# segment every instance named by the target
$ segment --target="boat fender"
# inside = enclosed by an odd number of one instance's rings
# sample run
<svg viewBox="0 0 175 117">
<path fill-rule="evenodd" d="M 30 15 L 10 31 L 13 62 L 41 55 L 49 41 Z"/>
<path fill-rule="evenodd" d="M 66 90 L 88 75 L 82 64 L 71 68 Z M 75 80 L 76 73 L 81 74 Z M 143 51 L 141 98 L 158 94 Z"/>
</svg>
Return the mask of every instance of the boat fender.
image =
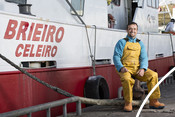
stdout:
<svg viewBox="0 0 175 117">
<path fill-rule="evenodd" d="M 169 70 L 173 69 L 175 66 L 170 66 Z M 172 73 L 174 79 L 175 81 L 175 72 Z"/>
<path fill-rule="evenodd" d="M 98 99 L 109 99 L 109 90 L 108 85 L 104 77 L 103 77 L 99 75 L 97 76 L 90 76 L 86 81 L 84 89 L 84 93 L 85 97 L 89 98 Z"/>
</svg>

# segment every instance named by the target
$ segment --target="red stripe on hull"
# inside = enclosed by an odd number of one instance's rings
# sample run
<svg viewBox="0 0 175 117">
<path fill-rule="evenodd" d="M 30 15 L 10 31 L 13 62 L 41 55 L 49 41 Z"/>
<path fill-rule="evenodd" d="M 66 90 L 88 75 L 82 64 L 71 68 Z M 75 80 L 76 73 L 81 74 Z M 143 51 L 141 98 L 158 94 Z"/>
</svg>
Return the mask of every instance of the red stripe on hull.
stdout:
<svg viewBox="0 0 175 117">
<path fill-rule="evenodd" d="M 40 104 L 48 102 L 62 99 L 66 97 L 59 94 L 40 84 L 33 80 L 27 76 L 19 72 L 6 72 L 0 74 L 0 93 L 1 91 L 0 100 L 0 105 L 2 108 L 0 109 L 0 113 L 9 111 L 26 107 Z M 80 96 L 84 96 L 84 87 L 86 80 L 92 73 L 92 68 L 90 67 L 83 67 L 85 68 L 59 69 L 52 69 L 29 70 L 31 73 L 40 79 L 54 86 L 56 86 L 73 94 L 73 95 Z M 120 85 L 120 82 L 115 70 L 114 65 L 103 65 L 97 67 L 96 70 L 97 75 L 101 75 L 106 78 L 109 87 L 110 93 L 110 98 L 116 98 L 117 96 L 117 90 Z M 68 107 L 68 111 L 75 111 L 75 104 L 69 104 Z M 57 115 L 62 113 L 62 108 L 59 108 L 59 113 L 58 111 L 53 115 Z M 39 116 L 38 114 L 35 116 Z"/>
<path fill-rule="evenodd" d="M 14 110 L 26 107 L 40 104 L 53 101 L 62 99 L 66 97 L 57 93 L 46 87 L 38 83 L 27 76 L 17 71 L 18 72 L 6 72 L 0 73 L 0 93 L 1 91 L 0 100 L 0 113 Z M 92 67 L 82 67 L 84 68 L 80 68 L 58 69 L 47 69 L 27 70 L 31 73 L 40 79 L 54 86 L 56 86 L 73 94 L 73 95 L 80 96 L 84 96 L 84 86 L 87 78 L 92 75 Z M 98 65 L 96 68 L 96 74 L 99 75 L 103 76 L 106 80 L 108 84 L 110 93 L 110 98 L 116 98 L 118 89 L 121 85 L 119 77 L 117 73 L 116 72 L 114 65 Z M 170 65 L 174 65 L 172 57 L 165 57 L 167 58 L 162 58 L 154 60 L 149 61 L 149 68 L 158 72 L 160 77 L 161 76 L 162 76 L 168 72 Z M 62 113 L 62 107 L 58 107 L 60 108 L 55 108 L 51 110 L 55 110 L 52 115 L 55 116 Z M 68 104 L 68 112 L 76 111 L 75 110 L 75 104 Z M 33 115 L 38 117 L 40 116 L 44 117 L 45 112 L 40 112 Z"/>
<path fill-rule="evenodd" d="M 169 70 L 170 66 L 174 66 L 174 64 L 173 57 L 169 56 L 171 57 L 167 57 L 151 60 L 149 62 L 149 68 L 157 72 L 158 72 L 159 77 L 161 77 L 165 75 Z"/>
</svg>

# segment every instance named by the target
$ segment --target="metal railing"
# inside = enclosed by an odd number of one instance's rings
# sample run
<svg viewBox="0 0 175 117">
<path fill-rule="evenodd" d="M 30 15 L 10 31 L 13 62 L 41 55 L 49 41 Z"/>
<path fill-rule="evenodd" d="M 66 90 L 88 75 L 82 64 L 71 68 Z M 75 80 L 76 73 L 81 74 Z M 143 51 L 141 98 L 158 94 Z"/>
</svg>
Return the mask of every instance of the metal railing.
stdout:
<svg viewBox="0 0 175 117">
<path fill-rule="evenodd" d="M 67 104 L 70 103 L 76 102 L 76 112 L 77 116 L 81 115 L 81 102 L 79 98 L 77 97 L 70 97 L 72 98 L 68 98 L 57 101 L 55 101 L 47 103 L 34 106 L 32 106 L 30 107 L 17 110 L 4 113 L 0 114 L 0 117 L 14 117 L 18 116 L 27 115 L 27 117 L 32 117 L 32 113 L 34 112 L 43 111 L 41 110 L 45 110 L 47 111 L 46 115 L 47 113 L 47 117 L 51 117 L 51 108 L 61 106 L 63 105 L 63 117 L 67 117 Z"/>
<path fill-rule="evenodd" d="M 160 86 L 166 86 L 164 85 L 174 84 L 175 82 L 173 75 L 171 75 L 163 82 L 162 82 Z M 161 79 L 161 78 L 160 77 L 160 79 Z"/>
</svg>

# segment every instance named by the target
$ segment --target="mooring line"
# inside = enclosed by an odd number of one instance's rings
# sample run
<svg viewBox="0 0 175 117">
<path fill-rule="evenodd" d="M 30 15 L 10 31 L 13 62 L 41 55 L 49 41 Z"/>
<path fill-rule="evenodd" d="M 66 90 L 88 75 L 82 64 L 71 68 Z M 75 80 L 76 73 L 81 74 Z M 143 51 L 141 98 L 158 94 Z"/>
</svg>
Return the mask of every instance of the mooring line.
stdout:
<svg viewBox="0 0 175 117">
<path fill-rule="evenodd" d="M 160 81 L 156 84 L 146 97 L 140 107 L 136 115 L 136 117 L 140 117 L 139 116 L 144 106 L 148 99 L 158 86 L 168 77 L 171 73 L 175 71 L 175 67 L 169 71 Z"/>
<path fill-rule="evenodd" d="M 65 96 L 70 97 L 72 97 L 75 96 L 66 91 L 55 86 L 53 86 L 43 81 L 31 74 L 25 70 L 21 68 L 7 58 L 1 54 L 0 53 L 0 58 L 1 58 L 11 65 L 12 66 L 19 70 L 20 71 L 34 80 L 38 82 L 51 89 Z"/>
<path fill-rule="evenodd" d="M 45 86 L 53 90 L 53 91 L 57 91 L 56 92 L 61 94 L 67 97 L 74 97 L 74 95 L 66 91 L 55 86 L 53 86 L 43 81 L 31 74 L 25 70 L 21 68 L 10 60 L 1 54 L 0 53 L 0 58 L 7 62 L 8 63 L 12 66 L 14 67 L 23 73 L 39 83 L 40 83 Z M 82 97 L 76 96 L 80 98 L 81 103 L 87 104 L 98 105 L 117 105 L 119 106 L 124 105 L 124 100 L 118 99 L 119 98 L 113 99 L 93 99 Z M 137 106 L 141 104 L 141 101 L 133 100 L 132 104 L 136 106 L 137 104 Z"/>
</svg>

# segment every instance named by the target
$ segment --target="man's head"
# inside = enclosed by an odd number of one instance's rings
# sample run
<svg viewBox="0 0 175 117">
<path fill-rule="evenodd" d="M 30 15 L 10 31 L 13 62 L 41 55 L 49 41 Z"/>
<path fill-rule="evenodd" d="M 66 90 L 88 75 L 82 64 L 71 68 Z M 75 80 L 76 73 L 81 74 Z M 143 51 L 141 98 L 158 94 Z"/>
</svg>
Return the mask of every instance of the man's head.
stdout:
<svg viewBox="0 0 175 117">
<path fill-rule="evenodd" d="M 127 30 L 128 36 L 133 37 L 131 38 L 136 38 L 137 32 L 138 31 L 138 27 L 137 23 L 133 22 L 131 22 L 131 23 L 127 25 Z"/>
</svg>

